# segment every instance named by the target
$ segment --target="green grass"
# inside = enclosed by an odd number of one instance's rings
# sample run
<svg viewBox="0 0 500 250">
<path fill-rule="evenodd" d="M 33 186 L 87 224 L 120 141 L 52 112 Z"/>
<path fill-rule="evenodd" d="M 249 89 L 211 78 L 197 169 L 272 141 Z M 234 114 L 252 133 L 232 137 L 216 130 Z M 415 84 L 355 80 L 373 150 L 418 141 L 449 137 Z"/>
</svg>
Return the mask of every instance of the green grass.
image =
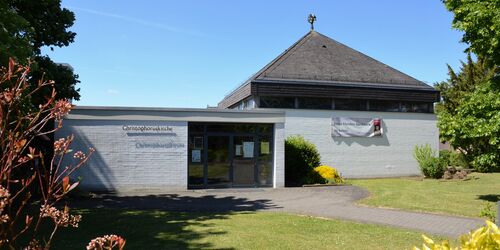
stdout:
<svg viewBox="0 0 500 250">
<path fill-rule="evenodd" d="M 480 212 L 483 208 L 485 203 L 489 202 L 493 204 L 500 199 L 500 173 L 486 174 L 475 173 L 470 176 L 476 177 L 467 181 L 448 181 L 428 179 L 421 180 L 400 178 L 388 179 L 378 179 L 350 180 L 351 184 L 363 187 L 369 190 L 372 195 L 368 198 L 359 202 L 366 205 L 398 208 L 407 210 L 422 211 L 459 215 L 473 217 L 479 217 Z"/>
<path fill-rule="evenodd" d="M 83 220 L 77 229 L 63 229 L 57 236 L 54 243 L 54 249 L 83 249 L 89 240 L 97 236 L 108 234 L 118 234 L 127 239 L 126 249 L 234 249 L 410 249 L 414 244 L 421 245 L 422 241 L 420 232 L 399 229 L 376 225 L 368 225 L 350 222 L 323 219 L 273 212 L 241 213 L 220 214 L 208 213 L 178 213 L 150 210 L 136 210 L 101 209 L 97 210 L 76 210 L 83 214 Z"/>
</svg>

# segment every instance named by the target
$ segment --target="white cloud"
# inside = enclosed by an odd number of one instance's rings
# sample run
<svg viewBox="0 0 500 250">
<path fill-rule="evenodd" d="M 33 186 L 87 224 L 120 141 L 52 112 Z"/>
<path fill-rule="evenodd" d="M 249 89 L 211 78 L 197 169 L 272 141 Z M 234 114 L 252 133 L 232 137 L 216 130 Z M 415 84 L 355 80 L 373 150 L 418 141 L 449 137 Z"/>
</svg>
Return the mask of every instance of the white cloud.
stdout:
<svg viewBox="0 0 500 250">
<path fill-rule="evenodd" d="M 156 28 L 167 31 L 172 32 L 195 36 L 206 36 L 202 33 L 197 31 L 183 29 L 163 24 L 164 23 L 154 22 L 147 20 L 131 17 L 129 17 L 113 13 L 104 12 L 97 10 L 90 9 L 71 6 L 67 6 L 67 8 L 92 14 L 106 17 L 118 19 L 146 26 Z"/>
</svg>

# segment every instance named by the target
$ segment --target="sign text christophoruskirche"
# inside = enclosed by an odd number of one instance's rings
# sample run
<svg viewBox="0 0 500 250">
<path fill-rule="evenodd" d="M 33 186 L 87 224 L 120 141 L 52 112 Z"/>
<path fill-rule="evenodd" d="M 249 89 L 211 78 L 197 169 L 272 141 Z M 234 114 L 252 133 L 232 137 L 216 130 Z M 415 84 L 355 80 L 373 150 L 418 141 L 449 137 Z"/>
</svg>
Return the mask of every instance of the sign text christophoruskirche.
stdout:
<svg viewBox="0 0 500 250">
<path fill-rule="evenodd" d="M 130 142 L 135 144 L 135 148 L 140 149 L 175 149 L 184 148 L 185 144 L 181 141 L 179 141 L 183 139 L 177 137 L 172 126 L 161 126 L 155 125 L 151 126 L 147 125 L 122 125 L 122 130 L 126 132 L 129 137 L 130 135 Z"/>
<path fill-rule="evenodd" d="M 332 136 L 337 137 L 367 137 L 382 136 L 383 132 L 381 120 L 380 118 L 359 118 L 337 117 L 333 117 L 331 126 L 332 130 Z"/>
<path fill-rule="evenodd" d="M 134 132 L 173 132 L 173 128 L 170 126 L 154 126 L 136 125 L 125 125 L 121 128 L 125 131 Z"/>
</svg>

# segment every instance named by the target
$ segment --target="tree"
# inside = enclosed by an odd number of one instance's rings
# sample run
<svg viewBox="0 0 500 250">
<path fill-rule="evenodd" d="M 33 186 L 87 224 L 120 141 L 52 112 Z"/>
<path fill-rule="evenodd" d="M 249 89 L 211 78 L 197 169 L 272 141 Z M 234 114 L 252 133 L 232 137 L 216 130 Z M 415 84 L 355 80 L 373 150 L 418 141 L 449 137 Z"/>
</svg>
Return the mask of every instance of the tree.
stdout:
<svg viewBox="0 0 500 250">
<path fill-rule="evenodd" d="M 437 109 L 438 123 L 441 139 L 449 142 L 453 147 L 462 151 L 464 156 L 475 169 L 482 172 L 500 171 L 500 80 L 499 76 L 500 54 L 500 0 L 484 0 L 480 1 L 462 0 L 443 0 L 447 9 L 455 14 L 451 27 L 465 32 L 461 41 L 469 45 L 467 63 L 462 63 L 461 72 L 455 73 L 449 66 L 449 81 L 437 84 L 437 89 L 441 91 L 442 100 Z M 474 53 L 479 59 L 474 63 L 469 53 Z"/>
<path fill-rule="evenodd" d="M 453 28 L 463 31 L 464 33 L 462 41 L 470 46 L 467 50 L 485 58 L 490 64 L 496 65 L 500 65 L 500 0 L 480 0 L 475 1 L 467 0 L 442 0 L 448 10 L 454 13 L 454 18 L 452 24 Z"/>
<path fill-rule="evenodd" d="M 486 172 L 500 171 L 500 92 L 494 88 L 491 78 L 477 84 L 471 92 L 462 92 L 458 99 L 458 103 L 454 109 L 448 109 L 442 104 L 437 110 L 441 140 L 448 141 L 453 147 L 458 149 L 463 152 L 464 156 L 477 171 Z M 453 87 L 447 91 L 453 91 Z"/>
<path fill-rule="evenodd" d="M 488 64 L 481 57 L 474 61 L 469 53 L 466 62 L 462 62 L 462 67 L 458 73 L 448 66 L 450 79 L 435 86 L 441 92 L 442 100 L 437 106 L 436 110 L 438 117 L 438 124 L 441 140 L 447 141 L 455 148 L 461 151 L 468 162 L 478 171 L 483 172 L 500 171 L 500 95 L 493 85 L 492 80 L 495 74 L 495 67 Z"/>
<path fill-rule="evenodd" d="M 70 99 L 79 100 L 80 96 L 75 86 L 78 82 L 78 75 L 74 74 L 72 69 L 56 63 L 51 60 L 48 56 L 42 55 L 41 49 L 46 46 L 51 48 L 67 46 L 74 41 L 75 33 L 68 30 L 73 24 L 75 19 L 74 13 L 65 8 L 61 8 L 61 0 L 0 0 L 0 66 L 7 66 L 10 57 L 23 64 L 31 62 L 30 82 L 32 89 L 36 86 L 43 74 L 49 75 L 51 79 L 55 80 L 55 87 L 57 90 L 57 99 Z M 46 87 L 31 99 L 33 106 L 37 106 L 44 101 L 44 95 L 51 90 Z"/>
<path fill-rule="evenodd" d="M 467 62 L 461 62 L 461 67 L 459 72 L 455 72 L 448 64 L 448 70 L 449 80 L 436 84 L 436 89 L 440 91 L 442 102 L 437 107 L 438 112 L 444 110 L 451 114 L 456 114 L 456 109 L 460 104 L 465 94 L 473 92 L 477 85 L 492 78 L 494 75 L 495 70 L 493 67 L 486 65 L 484 58 L 479 58 L 475 62 L 469 52 L 467 58 Z"/>
</svg>

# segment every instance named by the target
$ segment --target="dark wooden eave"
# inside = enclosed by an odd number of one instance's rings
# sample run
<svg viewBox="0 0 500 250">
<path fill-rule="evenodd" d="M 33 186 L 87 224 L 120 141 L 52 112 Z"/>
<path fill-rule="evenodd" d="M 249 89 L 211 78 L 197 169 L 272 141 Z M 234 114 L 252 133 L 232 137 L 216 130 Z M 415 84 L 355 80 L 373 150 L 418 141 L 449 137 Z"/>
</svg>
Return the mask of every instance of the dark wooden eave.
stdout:
<svg viewBox="0 0 500 250">
<path fill-rule="evenodd" d="M 278 96 L 301 97 L 324 98 L 354 99 L 375 100 L 388 100 L 401 101 L 424 102 L 435 102 L 439 100 L 439 92 L 435 90 L 423 89 L 397 88 L 380 88 L 343 85 L 338 85 L 334 86 L 330 85 L 322 85 L 278 83 L 273 83 L 255 82 L 251 84 L 251 95 L 256 96 Z"/>
</svg>

